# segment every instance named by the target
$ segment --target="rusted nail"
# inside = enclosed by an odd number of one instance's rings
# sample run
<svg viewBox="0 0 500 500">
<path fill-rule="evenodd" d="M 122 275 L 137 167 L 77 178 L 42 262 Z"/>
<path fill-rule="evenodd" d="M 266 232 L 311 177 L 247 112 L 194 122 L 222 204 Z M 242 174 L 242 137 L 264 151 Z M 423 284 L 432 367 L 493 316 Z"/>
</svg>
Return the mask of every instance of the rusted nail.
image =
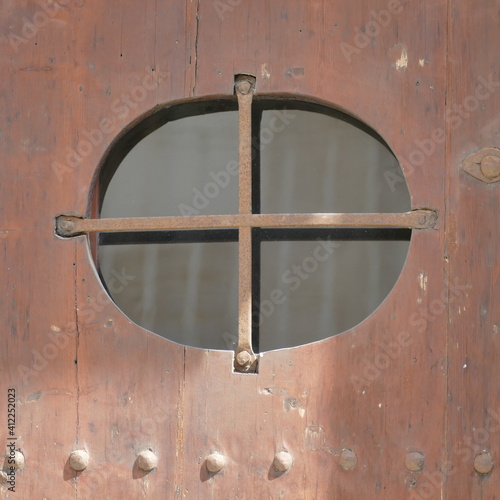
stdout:
<svg viewBox="0 0 500 500">
<path fill-rule="evenodd" d="M 293 464 L 293 458 L 290 453 L 285 451 L 281 451 L 276 454 L 274 458 L 273 465 L 276 471 L 281 472 L 279 473 L 284 473 L 290 470 Z"/>
<path fill-rule="evenodd" d="M 226 459 L 221 453 L 215 452 L 206 457 L 206 466 L 209 472 L 213 474 L 217 474 L 219 472 L 225 467 L 226 463 Z"/>
<path fill-rule="evenodd" d="M 137 466 L 145 472 L 149 472 L 156 468 L 158 464 L 158 459 L 156 455 L 150 449 L 140 452 L 137 458 Z"/>
<path fill-rule="evenodd" d="M 487 179 L 493 179 L 500 176 L 500 157 L 489 155 L 482 158 L 480 165 L 481 171 Z"/>
<path fill-rule="evenodd" d="M 422 453 L 418 452 L 410 452 L 406 454 L 405 461 L 405 465 L 407 469 L 414 472 L 423 470 L 424 465 L 425 461 L 425 457 Z"/>
<path fill-rule="evenodd" d="M 339 465 L 345 470 L 352 470 L 356 467 L 357 463 L 357 458 L 356 453 L 352 450 L 348 449 L 344 449 L 341 453 L 339 459 Z"/>
<path fill-rule="evenodd" d="M 248 366 L 251 362 L 252 358 L 251 354 L 247 351 L 242 351 L 237 354 L 236 359 L 238 365 L 243 366 L 241 367 Z"/>
<path fill-rule="evenodd" d="M 487 452 L 483 452 L 475 457 L 474 462 L 474 467 L 477 472 L 481 474 L 487 474 L 491 472 L 493 468 L 494 462 L 491 453 Z"/>
<path fill-rule="evenodd" d="M 69 464 L 72 469 L 76 471 L 83 471 L 88 466 L 90 461 L 89 454 L 84 450 L 76 450 L 71 453 L 69 459 Z"/>
</svg>

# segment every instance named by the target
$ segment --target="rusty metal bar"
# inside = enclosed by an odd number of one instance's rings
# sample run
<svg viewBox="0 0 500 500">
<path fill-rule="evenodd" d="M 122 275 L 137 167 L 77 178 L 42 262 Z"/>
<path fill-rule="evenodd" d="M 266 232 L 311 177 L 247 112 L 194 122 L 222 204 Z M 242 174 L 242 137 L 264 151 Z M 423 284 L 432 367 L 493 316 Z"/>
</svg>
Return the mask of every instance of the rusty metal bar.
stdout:
<svg viewBox="0 0 500 500">
<path fill-rule="evenodd" d="M 70 237 L 88 233 L 102 232 L 183 230 L 192 229 L 225 229 L 250 227 L 276 228 L 297 227 L 305 226 L 312 227 L 378 227 L 418 229 L 433 229 L 438 221 L 436 212 L 426 209 L 420 209 L 409 212 L 401 213 L 302 214 L 246 214 L 191 216 L 181 216 L 133 218 L 86 219 L 73 216 L 62 215 L 56 218 L 56 231 L 59 236 Z"/>
<path fill-rule="evenodd" d="M 252 346 L 252 229 L 249 227 L 244 227 L 239 229 L 239 297 L 238 344 L 235 354 L 235 369 L 239 371 L 255 371 L 252 367 L 256 364 L 256 358 Z"/>
<path fill-rule="evenodd" d="M 235 354 L 234 370 L 246 372 L 255 372 L 257 361 L 252 345 L 252 226 L 242 226 L 238 224 L 239 230 L 239 300 L 238 343 Z M 240 75 L 236 77 L 235 86 L 238 101 L 239 131 L 239 217 L 252 217 L 252 100 L 255 87 L 255 77 L 247 75 Z"/>
</svg>

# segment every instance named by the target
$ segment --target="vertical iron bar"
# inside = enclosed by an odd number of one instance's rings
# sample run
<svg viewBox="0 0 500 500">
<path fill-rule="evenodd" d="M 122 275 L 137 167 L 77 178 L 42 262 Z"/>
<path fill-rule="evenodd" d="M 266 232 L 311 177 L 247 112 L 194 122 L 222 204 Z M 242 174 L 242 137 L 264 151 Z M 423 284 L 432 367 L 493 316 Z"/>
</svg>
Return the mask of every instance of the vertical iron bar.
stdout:
<svg viewBox="0 0 500 500">
<path fill-rule="evenodd" d="M 235 369 L 244 372 L 256 371 L 256 358 L 252 346 L 252 229 L 248 227 L 239 227 L 239 321 L 238 344 L 235 355 Z M 252 99 L 255 86 L 255 78 L 247 75 L 240 75 L 236 77 L 235 88 L 238 100 L 239 116 L 239 214 L 252 214 Z"/>
</svg>

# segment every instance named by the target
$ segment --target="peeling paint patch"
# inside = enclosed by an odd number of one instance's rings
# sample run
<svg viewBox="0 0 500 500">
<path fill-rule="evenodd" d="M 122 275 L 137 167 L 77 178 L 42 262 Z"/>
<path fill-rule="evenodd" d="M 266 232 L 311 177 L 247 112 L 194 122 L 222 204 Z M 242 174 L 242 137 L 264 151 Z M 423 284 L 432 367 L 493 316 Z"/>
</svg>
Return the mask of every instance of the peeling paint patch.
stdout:
<svg viewBox="0 0 500 500">
<path fill-rule="evenodd" d="M 43 393 L 42 391 L 36 391 L 27 396 L 26 400 L 27 404 L 29 402 L 34 402 L 38 401 L 41 397 Z"/>
<path fill-rule="evenodd" d="M 401 54 L 400 58 L 395 62 L 395 66 L 398 71 L 402 71 L 406 69 L 408 65 L 408 56 L 407 52 L 405 48 L 403 48 Z"/>
<path fill-rule="evenodd" d="M 425 67 L 424 66 L 426 62 L 425 59 L 419 59 L 419 64 L 421 67 Z"/>
<path fill-rule="evenodd" d="M 421 271 L 418 276 L 418 279 L 420 287 L 424 292 L 427 290 L 427 286 L 428 278 L 426 274 L 422 271 Z"/>
<path fill-rule="evenodd" d="M 265 63 L 261 65 L 261 75 L 262 79 L 269 79 L 271 78 L 271 74 L 267 63 Z"/>
</svg>

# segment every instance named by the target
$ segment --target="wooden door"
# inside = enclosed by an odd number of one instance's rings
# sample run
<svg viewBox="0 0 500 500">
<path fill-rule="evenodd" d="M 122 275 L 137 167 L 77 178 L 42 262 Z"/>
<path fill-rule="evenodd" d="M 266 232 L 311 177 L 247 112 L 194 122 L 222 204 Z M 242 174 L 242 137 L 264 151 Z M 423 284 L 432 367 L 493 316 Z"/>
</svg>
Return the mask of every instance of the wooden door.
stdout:
<svg viewBox="0 0 500 500">
<path fill-rule="evenodd" d="M 2 498 L 63 499 L 171 498 L 206 499 L 499 499 L 500 407 L 498 402 L 499 318 L 500 167 L 498 29 L 500 5 L 494 0 L 381 1 L 373 2 L 210 0 L 117 2 L 7 0 L 0 8 L 2 22 L 1 57 L 2 64 L 0 145 L 2 153 L 0 221 L 3 346 L 1 352 L 1 438 L 6 450 L 1 489 Z M 406 264 L 394 290 L 373 315 L 351 330 L 320 342 L 265 353 L 256 374 L 233 373 L 233 352 L 196 349 L 175 344 L 134 325 L 115 307 L 97 276 L 86 235 L 64 240 L 55 234 L 55 218 L 61 214 L 91 217 L 94 184 L 103 160 L 118 137 L 158 106 L 189 99 L 233 95 L 235 73 L 255 75 L 258 93 L 305 96 L 358 117 L 387 141 L 402 165 L 414 207 L 434 210 L 439 215 L 435 230 L 414 230 Z M 279 474 L 272 463 L 276 454 L 286 450 L 294 462 L 289 470 Z M 205 459 L 216 451 L 226 459 L 222 471 L 209 474 Z M 148 449 L 158 458 L 157 467 L 147 473 L 136 458 Z M 76 472 L 69 455 L 78 450 L 88 453 L 86 469 Z"/>
</svg>

